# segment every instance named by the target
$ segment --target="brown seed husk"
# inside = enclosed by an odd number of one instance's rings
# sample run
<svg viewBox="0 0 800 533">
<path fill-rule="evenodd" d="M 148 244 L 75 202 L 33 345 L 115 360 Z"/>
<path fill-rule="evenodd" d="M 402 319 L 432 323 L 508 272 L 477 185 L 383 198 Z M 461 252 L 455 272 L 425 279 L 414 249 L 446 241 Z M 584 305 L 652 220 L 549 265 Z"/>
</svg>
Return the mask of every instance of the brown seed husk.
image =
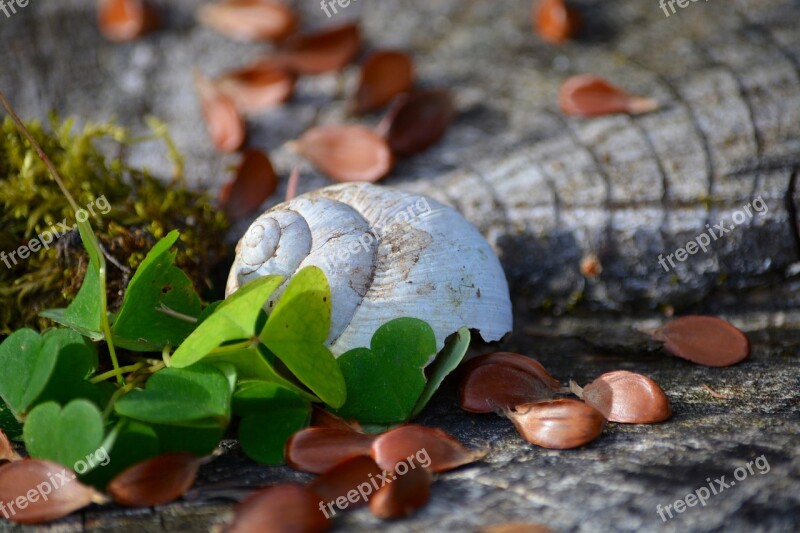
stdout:
<svg viewBox="0 0 800 533">
<path fill-rule="evenodd" d="M 340 70 L 355 59 L 362 46 L 360 30 L 357 24 L 349 23 L 341 26 L 311 34 L 293 36 L 286 41 L 273 58 L 278 63 L 299 74 L 318 74 Z"/>
<path fill-rule="evenodd" d="M 578 30 L 581 22 L 579 13 L 573 7 L 569 6 L 562 0 L 543 0 L 539 2 L 534 1 L 533 14 L 533 26 L 538 35 L 544 40 L 556 44 L 562 43 L 572 37 Z"/>
<path fill-rule="evenodd" d="M 224 0 L 218 3 L 203 5 L 198 11 L 197 16 L 199 21 L 204 25 L 213 29 L 223 35 L 237 40 L 248 41 L 281 40 L 289 36 L 297 28 L 297 18 L 292 10 L 279 2 L 268 0 Z"/>
<path fill-rule="evenodd" d="M 478 533 L 552 533 L 552 530 L 543 525 L 534 523 L 508 523 L 489 526 L 481 529 Z"/>
<path fill-rule="evenodd" d="M 414 92 L 407 95 L 400 96 L 390 109 L 386 116 L 378 127 L 378 132 L 385 136 L 394 154 L 403 157 L 411 156 L 425 150 L 440 140 L 444 135 L 455 117 L 456 111 L 452 96 L 447 89 L 435 89 Z"/>
<path fill-rule="evenodd" d="M 661 422 L 672 416 L 668 398 L 659 385 L 651 379 L 643 375 L 627 371 L 616 371 L 601 375 L 591 383 L 582 389 L 582 398 L 585 402 L 601 412 L 606 419 L 615 422 L 644 424 Z"/>
<path fill-rule="evenodd" d="M 308 159 L 323 173 L 335 181 L 344 182 L 362 181 L 367 182 L 376 182 L 388 174 L 392 169 L 394 162 L 392 154 L 385 140 L 371 130 L 361 125 L 330 125 L 315 127 L 305 132 L 297 142 L 298 151 Z"/>
<path fill-rule="evenodd" d="M 516 405 L 549 399 L 554 396 L 554 391 L 545 383 L 536 377 L 515 367 L 501 364 L 483 364 L 475 367 L 466 373 L 460 384 L 459 393 L 459 400 L 461 408 L 469 412 L 479 413 L 500 412 L 509 409 L 513 409 Z"/>
<path fill-rule="evenodd" d="M 245 125 L 233 100 L 222 92 L 210 81 L 198 72 L 195 76 L 195 82 L 203 114 L 212 142 L 217 149 L 224 153 L 236 152 L 243 144 L 245 139 Z"/>
<path fill-rule="evenodd" d="M 116 476 L 108 485 L 107 491 L 116 503 L 127 506 L 136 507 L 146 507 L 166 504 L 180 498 L 193 485 L 202 460 L 190 453 L 181 452 L 165 454 L 139 463 L 128 468 Z"/>
<path fill-rule="evenodd" d="M 441 472 L 449 470 L 477 461 L 486 455 L 486 451 L 473 451 L 466 448 L 453 437 L 440 429 L 413 424 L 409 424 L 395 428 L 377 437 L 372 446 L 372 457 L 381 468 L 387 471 L 394 471 L 396 465 L 401 462 L 408 462 L 410 456 L 414 456 L 416 461 L 430 462 L 428 465 L 420 465 L 434 472 Z"/>
<path fill-rule="evenodd" d="M 285 102 L 292 96 L 296 81 L 296 75 L 271 61 L 260 61 L 249 66 L 229 72 L 213 81 L 221 93 L 229 97 L 234 103 L 239 111 L 243 113 L 251 113 L 276 106 Z"/>
<path fill-rule="evenodd" d="M 153 7 L 143 0 L 100 0 L 98 7 L 98 25 L 101 32 L 109 41 L 122 42 L 133 40 L 148 32 L 157 28 L 159 24 L 159 16 Z"/>
<path fill-rule="evenodd" d="M 396 96 L 409 90 L 413 83 L 414 76 L 412 60 L 409 55 L 399 51 L 384 50 L 374 52 L 365 59 L 362 65 L 359 85 L 354 100 L 354 108 L 357 113 L 364 113 L 378 109 L 386 105 Z"/>
<path fill-rule="evenodd" d="M 376 494 L 369 500 L 370 509 L 374 515 L 385 520 L 403 518 L 413 513 L 425 505 L 430 497 L 430 486 L 432 482 L 432 476 L 427 469 L 417 466 L 417 468 L 408 470 L 403 474 L 395 472 L 389 474 L 390 482 L 380 488 Z"/>
<path fill-rule="evenodd" d="M 285 446 L 285 458 L 288 465 L 298 470 L 318 474 L 326 472 L 344 462 L 359 456 L 369 456 L 375 436 L 359 433 L 349 429 L 342 429 L 322 427 L 310 427 L 296 432 L 287 442 Z"/>
<path fill-rule="evenodd" d="M 336 415 L 317 405 L 314 405 L 312 410 L 311 427 L 323 427 L 350 430 L 363 433 L 361 425 L 355 420 L 348 421 Z"/>
<path fill-rule="evenodd" d="M 308 488 L 321 497 L 323 502 L 331 502 L 341 497 L 347 497 L 349 492 L 353 497 L 349 502 L 347 509 L 354 509 L 359 508 L 367 504 L 369 498 L 372 494 L 374 487 L 371 482 L 374 478 L 378 482 L 382 471 L 371 457 L 365 456 L 359 456 L 340 464 L 327 472 L 323 473 L 309 484 Z M 357 499 L 353 496 L 352 491 L 361 491 Z"/>
<path fill-rule="evenodd" d="M 705 366 L 714 367 L 721 367 L 733 365 L 748 357 L 750 353 L 750 342 L 746 335 L 733 325 L 719 318 L 708 316 L 689 315 L 675 319 L 653 333 L 655 339 L 664 342 L 664 348 L 674 355 Z"/>
<path fill-rule="evenodd" d="M 559 399 L 541 402 L 518 405 L 514 411 L 506 411 L 505 415 L 512 420 L 521 436 L 531 443 L 550 449 L 568 449 L 580 447 L 594 440 L 601 434 L 605 424 L 605 419 L 599 411 L 583 402 L 570 399 Z"/>
<path fill-rule="evenodd" d="M 274 193 L 278 185 L 278 178 L 268 157 L 261 151 L 254 149 L 248 149 L 244 151 L 242 160 L 239 165 L 232 180 L 226 183 L 220 190 L 219 201 L 225 212 L 231 218 L 240 218 L 253 212 Z"/>
<path fill-rule="evenodd" d="M 4 464 L 0 469 L 0 502 L 6 503 L 5 512 L 8 519 L 21 524 L 36 524 L 48 522 L 64 517 L 92 503 L 103 503 L 107 500 L 94 489 L 79 482 L 74 472 L 52 462 L 35 459 L 28 459 Z M 17 502 L 23 502 L 24 508 Z"/>
<path fill-rule="evenodd" d="M 293 484 L 279 484 L 262 489 L 252 494 L 236 507 L 233 523 L 226 529 L 226 533 L 285 533 L 289 532 L 320 533 L 330 529 L 330 521 L 320 509 L 320 497 L 305 487 Z"/>
<path fill-rule="evenodd" d="M 481 365 L 490 364 L 499 364 L 511 367 L 524 372 L 538 379 L 548 387 L 554 391 L 559 391 L 562 385 L 551 375 L 546 370 L 537 360 L 518 353 L 510 352 L 491 352 L 468 360 L 464 365 L 464 370 L 468 372 Z"/>
<path fill-rule="evenodd" d="M 580 117 L 590 117 L 621 113 L 627 113 L 635 115 L 652 111 L 658 108 L 658 103 L 654 100 L 630 94 L 599 77 L 591 75 L 577 75 L 566 80 L 562 85 L 559 91 L 559 104 L 562 111 L 567 114 Z"/>
</svg>

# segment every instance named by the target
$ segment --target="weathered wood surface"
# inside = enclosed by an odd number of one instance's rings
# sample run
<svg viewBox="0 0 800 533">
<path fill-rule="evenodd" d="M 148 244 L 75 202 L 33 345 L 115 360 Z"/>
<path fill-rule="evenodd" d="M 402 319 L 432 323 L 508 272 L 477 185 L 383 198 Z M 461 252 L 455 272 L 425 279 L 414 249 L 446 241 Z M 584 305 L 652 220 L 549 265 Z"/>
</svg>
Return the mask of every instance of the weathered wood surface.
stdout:
<svg viewBox="0 0 800 533">
<path fill-rule="evenodd" d="M 648 531 L 791 531 L 800 528 L 800 404 L 797 347 L 800 329 L 794 273 L 798 255 L 795 178 L 800 157 L 800 3 L 790 1 L 697 2 L 666 19 L 655 2 L 580 1 L 588 30 L 579 42 L 555 49 L 531 36 L 528 1 L 435 0 L 358 0 L 328 22 L 315 2 L 303 2 L 309 27 L 361 17 L 371 47 L 401 47 L 413 51 L 423 85 L 454 87 L 462 114 L 440 146 L 400 164 L 386 183 L 429 193 L 460 208 L 496 245 L 518 298 L 517 328 L 502 348 L 534 353 L 557 377 L 585 382 L 605 371 L 622 368 L 644 372 L 661 383 L 673 401 L 674 419 L 655 427 L 611 425 L 604 438 L 582 451 L 549 452 L 523 444 L 506 420 L 468 415 L 457 410 L 452 379 L 420 420 L 447 429 L 468 444 L 492 450 L 481 464 L 443 475 L 435 485 L 431 504 L 411 519 L 384 525 L 360 510 L 336 522 L 341 531 L 472 531 L 482 525 L 512 520 L 540 521 L 559 531 L 641 530 Z M 167 121 L 187 159 L 187 172 L 198 186 L 218 187 L 235 158 L 221 158 L 210 148 L 191 85 L 194 66 L 214 75 L 258 56 L 265 49 L 226 40 L 194 24 L 193 11 L 201 1 L 159 2 L 167 11 L 167 29 L 132 45 L 108 45 L 96 34 L 91 1 L 40 1 L 7 19 L 0 13 L 0 84 L 25 117 L 44 116 L 50 109 L 88 121 L 115 118 L 127 126 L 141 127 L 141 116 L 152 112 Z M 654 353 L 630 328 L 636 321 L 600 315 L 536 319 L 526 310 L 551 305 L 563 310 L 578 298 L 594 309 L 617 310 L 671 303 L 678 307 L 728 309 L 756 342 L 753 359 L 731 369 L 706 369 Z M 343 75 L 302 79 L 293 103 L 258 116 L 250 125 L 250 144 L 270 150 L 283 176 L 299 160 L 283 145 L 313 124 L 347 120 L 341 94 L 356 78 L 352 68 Z M 555 105 L 556 88 L 567 75 L 589 71 L 603 75 L 633 91 L 654 96 L 663 104 L 658 112 L 635 118 L 620 116 L 585 121 L 561 117 Z M 52 530 L 202 531 L 224 519 L 227 503 L 180 503 L 155 510 L 92 509 L 54 526 Z M 691 256 L 673 272 L 665 273 L 657 261 L 700 233 L 760 195 L 770 209 L 713 244 L 708 253 Z M 763 454 L 772 468 L 767 475 L 756 474 L 662 526 L 655 509 L 679 498 Z M 200 488 L 230 479 L 253 483 L 306 478 L 289 470 L 259 467 L 244 459 L 233 443 L 229 453 L 204 469 Z M 164 155 L 145 145 L 132 152 L 134 161 L 168 173 Z M 579 259 L 592 252 L 601 257 L 603 274 L 588 281 L 578 273 Z M 329 183 L 303 163 L 303 191 Z M 701 386 L 705 383 L 733 399 L 714 399 Z"/>
</svg>

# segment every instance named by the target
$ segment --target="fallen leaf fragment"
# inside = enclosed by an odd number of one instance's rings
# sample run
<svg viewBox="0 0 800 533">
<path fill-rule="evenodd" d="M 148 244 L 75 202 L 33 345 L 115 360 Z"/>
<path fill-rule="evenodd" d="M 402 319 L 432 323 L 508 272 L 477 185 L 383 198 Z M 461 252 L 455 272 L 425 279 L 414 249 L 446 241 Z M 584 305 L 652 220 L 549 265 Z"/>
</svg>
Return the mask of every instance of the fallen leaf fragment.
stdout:
<svg viewBox="0 0 800 533">
<path fill-rule="evenodd" d="M 580 397 L 589 405 L 601 412 L 606 419 L 613 422 L 643 424 L 656 423 L 668 419 L 671 415 L 671 411 L 668 398 L 659 385 L 651 379 L 643 375 L 627 371 L 617 371 L 603 374 L 582 389 L 575 385 Z"/>
<path fill-rule="evenodd" d="M 605 425 L 605 419 L 599 411 L 583 402 L 570 399 L 559 399 L 541 402 L 518 405 L 513 411 L 509 410 L 504 413 L 515 425 L 518 431 L 527 441 L 545 448 L 556 449 L 568 449 L 580 447 L 596 439 L 602 432 Z"/>
<path fill-rule="evenodd" d="M 309 533 L 322 533 L 330 528 L 330 519 L 325 516 L 321 509 L 319 496 L 303 486 L 292 484 L 279 484 L 262 489 L 250 495 L 236 507 L 233 523 L 224 531 L 228 533 L 284 533 L 288 532 Z"/>
<path fill-rule="evenodd" d="M 430 497 L 430 486 L 432 482 L 432 476 L 428 470 L 421 467 L 409 470 L 403 474 L 393 473 L 389 474 L 391 481 L 379 489 L 369 502 L 370 509 L 374 515 L 385 520 L 402 518 L 411 514 L 425 505 Z"/>
<path fill-rule="evenodd" d="M 362 42 L 358 24 L 349 23 L 344 25 L 310 34 L 296 35 L 286 40 L 274 56 L 273 60 L 299 74 L 320 74 L 332 71 L 338 71 L 354 60 L 361 48 Z"/>
<path fill-rule="evenodd" d="M 378 132 L 385 136 L 393 153 L 402 157 L 410 156 L 423 151 L 431 146 L 441 139 L 454 119 L 456 110 L 452 97 L 449 91 L 445 89 L 433 89 L 413 92 L 409 94 L 400 96 L 390 109 L 378 127 Z"/>
<path fill-rule="evenodd" d="M 440 429 L 413 424 L 408 424 L 391 430 L 378 436 L 372 445 L 372 457 L 381 468 L 387 471 L 394 471 L 398 463 L 414 461 L 419 466 L 425 467 L 433 472 L 441 472 L 453 469 L 476 461 L 485 456 L 486 452 L 469 450 L 453 437 Z"/>
<path fill-rule="evenodd" d="M 653 338 L 664 343 L 664 348 L 674 355 L 705 366 L 714 367 L 720 367 L 733 365 L 748 357 L 750 353 L 750 342 L 744 333 L 730 323 L 716 317 L 707 316 L 689 315 L 672 320 L 664 326 L 652 333 Z"/>
<path fill-rule="evenodd" d="M 117 42 L 131 41 L 159 26 L 159 18 L 157 12 L 150 4 L 143 0 L 100 0 L 98 10 L 98 24 L 101 32 L 108 40 Z"/>
<path fill-rule="evenodd" d="M 228 37 L 238 40 L 248 41 L 281 40 L 290 35 L 297 27 L 297 18 L 291 9 L 279 2 L 268 0 L 224 0 L 215 4 L 206 4 L 199 8 L 197 15 L 199 21 L 204 25 Z"/>
<path fill-rule="evenodd" d="M 309 160 L 322 172 L 335 181 L 344 182 L 362 181 L 375 182 L 387 175 L 393 167 L 393 156 L 386 141 L 371 130 L 361 125 L 329 125 L 314 127 L 303 134 L 297 142 L 298 151 Z"/>
<path fill-rule="evenodd" d="M 95 490 L 77 481 L 75 473 L 55 463 L 34 459 L 26 459 L 5 464 L 0 467 L 0 502 L 5 503 L 3 516 L 14 522 L 22 524 L 36 524 L 48 522 L 61 518 L 92 503 L 104 503 L 108 500 Z"/>
<path fill-rule="evenodd" d="M 576 9 L 568 5 L 562 0 L 544 0 L 540 1 L 534 1 L 533 8 L 533 26 L 539 36 L 546 41 L 557 44 L 566 41 L 576 33 L 580 26 L 580 16 Z"/>
<path fill-rule="evenodd" d="M 278 178 L 268 157 L 261 151 L 254 149 L 246 149 L 243 154 L 242 160 L 236 170 L 233 178 L 220 188 L 219 202 L 229 217 L 233 219 L 245 216 L 253 212 L 274 193 L 278 185 Z"/>
<path fill-rule="evenodd" d="M 360 80 L 354 100 L 353 107 L 357 113 L 364 113 L 378 109 L 386 105 L 396 96 L 409 90 L 413 83 L 414 76 L 412 60 L 408 54 L 399 51 L 383 50 L 371 53 L 364 61 L 361 68 Z"/>
<path fill-rule="evenodd" d="M 333 502 L 340 497 L 349 498 L 348 509 L 355 509 L 366 505 L 370 497 L 376 491 L 374 481 L 379 487 L 382 471 L 371 457 L 365 456 L 359 456 L 338 465 L 316 478 L 309 484 L 308 488 L 321 497 L 323 502 Z"/>
<path fill-rule="evenodd" d="M 288 465 L 298 470 L 317 474 L 321 474 L 344 462 L 359 456 L 369 456 L 375 436 L 360 433 L 347 429 L 320 427 L 309 427 L 295 433 L 287 442 L 285 446 L 285 458 Z"/>
<path fill-rule="evenodd" d="M 179 498 L 192 487 L 195 481 L 199 467 L 203 460 L 192 454 L 183 452 L 165 454 L 136 464 L 119 473 L 108 485 L 107 491 L 116 503 L 127 506 L 136 507 L 146 507 L 166 504 Z"/>
<path fill-rule="evenodd" d="M 515 367 L 495 363 L 479 365 L 467 372 L 461 382 L 459 390 L 459 402 L 462 409 L 469 412 L 479 413 L 500 412 L 507 409 L 513 409 L 516 405 L 549 399 L 554 396 L 553 389 L 536 377 Z"/>
<path fill-rule="evenodd" d="M 271 61 L 260 61 L 252 65 L 229 72 L 213 81 L 219 91 L 230 98 L 242 113 L 250 113 L 276 106 L 286 101 L 293 95 L 296 79 L 296 75 Z"/>
<path fill-rule="evenodd" d="M 195 84 L 200 100 L 201 107 L 209 134 L 215 147 L 222 152 L 229 153 L 238 150 L 244 142 L 245 136 L 245 126 L 234 101 L 225 94 L 210 81 L 198 72 L 195 76 Z"/>
<path fill-rule="evenodd" d="M 566 80 L 562 85 L 559 91 L 559 104 L 562 111 L 567 114 L 580 117 L 591 117 L 619 113 L 640 114 L 652 111 L 658 108 L 658 103 L 653 99 L 632 95 L 613 85 L 602 78 L 592 75 L 577 75 Z"/>
</svg>

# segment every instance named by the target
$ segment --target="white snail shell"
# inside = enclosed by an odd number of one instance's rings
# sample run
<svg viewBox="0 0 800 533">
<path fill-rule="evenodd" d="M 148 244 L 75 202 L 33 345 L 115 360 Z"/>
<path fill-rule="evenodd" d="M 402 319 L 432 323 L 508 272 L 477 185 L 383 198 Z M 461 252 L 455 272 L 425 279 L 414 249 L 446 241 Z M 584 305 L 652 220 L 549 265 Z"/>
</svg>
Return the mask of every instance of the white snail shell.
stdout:
<svg viewBox="0 0 800 533">
<path fill-rule="evenodd" d="M 478 330 L 486 342 L 498 340 L 512 329 L 512 312 L 507 282 L 499 260 L 478 230 L 453 209 L 426 197 L 389 188 L 361 183 L 346 183 L 317 190 L 276 206 L 256 219 L 238 244 L 236 257 L 227 282 L 226 295 L 230 295 L 248 281 L 270 274 L 290 275 L 308 265 L 322 268 L 330 283 L 332 295 L 332 324 L 327 344 L 336 357 L 355 347 L 369 347 L 372 336 L 381 325 L 397 317 L 413 317 L 426 321 L 435 331 L 438 352 L 443 346 L 446 338 L 463 326 Z"/>
</svg>

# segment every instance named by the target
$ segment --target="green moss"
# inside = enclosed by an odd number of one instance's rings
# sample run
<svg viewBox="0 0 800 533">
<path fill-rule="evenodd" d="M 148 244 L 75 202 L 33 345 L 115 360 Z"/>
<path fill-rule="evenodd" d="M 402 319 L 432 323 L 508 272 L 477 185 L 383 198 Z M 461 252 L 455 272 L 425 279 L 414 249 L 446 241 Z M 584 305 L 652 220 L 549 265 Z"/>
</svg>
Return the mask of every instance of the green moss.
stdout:
<svg viewBox="0 0 800 533">
<path fill-rule="evenodd" d="M 49 131 L 37 122 L 31 122 L 28 127 L 61 174 L 66 186 L 81 206 L 94 205 L 98 198 L 105 197 L 110 207 L 104 215 L 97 207 L 90 220 L 109 258 L 108 282 L 110 307 L 112 311 L 121 303 L 121 296 L 130 277 L 151 246 L 173 228 L 182 232 L 176 263 L 189 274 L 199 291 L 210 285 L 209 272 L 226 253 L 223 236 L 228 224 L 223 214 L 215 209 L 207 195 L 188 190 L 182 184 L 180 165 L 176 164 L 177 174 L 170 183 L 164 183 L 144 170 L 132 168 L 120 159 L 106 157 L 104 151 L 117 153 L 132 142 L 125 130 L 112 124 L 89 124 L 80 132 L 73 132 L 73 122 L 52 119 Z M 59 229 L 59 222 L 65 219 L 70 228 L 75 224 L 75 214 L 40 160 L 10 120 L 6 119 L 0 127 L 0 249 L 6 256 L 51 229 Z M 76 229 L 63 235 L 48 248 L 33 252 L 25 259 L 8 260 L 12 268 L 0 261 L 0 334 L 6 334 L 23 326 L 46 327 L 48 322 L 36 316 L 43 309 L 66 306 L 80 287 L 87 258 Z M 173 160 L 176 154 L 161 130 L 157 131 Z"/>
</svg>

